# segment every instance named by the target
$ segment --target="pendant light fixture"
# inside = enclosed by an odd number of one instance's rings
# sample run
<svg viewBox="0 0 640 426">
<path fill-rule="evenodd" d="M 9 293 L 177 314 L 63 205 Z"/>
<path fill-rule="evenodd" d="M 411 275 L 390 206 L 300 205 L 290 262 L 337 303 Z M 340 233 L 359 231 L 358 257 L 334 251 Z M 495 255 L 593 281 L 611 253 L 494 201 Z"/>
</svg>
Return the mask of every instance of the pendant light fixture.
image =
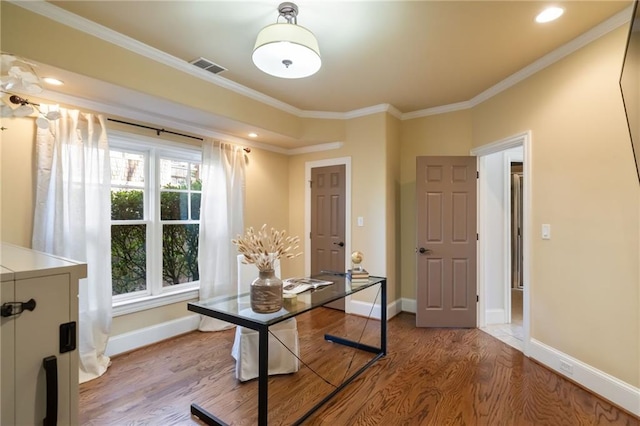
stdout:
<svg viewBox="0 0 640 426">
<path fill-rule="evenodd" d="M 285 2 L 280 4 L 278 8 L 279 14 L 278 18 L 283 17 L 287 23 L 276 23 L 263 28 L 258 35 L 253 52 L 252 59 L 255 65 L 264 72 L 277 77 L 293 79 L 307 77 L 316 73 L 321 68 L 321 58 L 317 40 L 311 31 L 297 24 L 298 6 L 291 2 Z"/>
</svg>

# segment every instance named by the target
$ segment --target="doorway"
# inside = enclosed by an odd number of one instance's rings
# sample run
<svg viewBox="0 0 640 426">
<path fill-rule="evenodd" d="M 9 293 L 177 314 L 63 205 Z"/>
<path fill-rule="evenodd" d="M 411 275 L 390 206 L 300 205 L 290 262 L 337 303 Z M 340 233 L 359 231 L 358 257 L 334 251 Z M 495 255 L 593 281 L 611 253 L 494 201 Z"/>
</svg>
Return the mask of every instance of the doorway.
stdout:
<svg viewBox="0 0 640 426">
<path fill-rule="evenodd" d="M 350 157 L 342 157 L 333 159 L 305 162 L 305 236 L 304 241 L 305 275 L 309 276 L 322 270 L 334 270 L 338 272 L 345 272 L 350 266 L 351 238 L 351 161 Z M 344 190 L 344 196 L 340 195 L 343 200 L 335 205 L 342 204 L 344 215 L 340 214 L 341 218 L 335 233 L 330 226 L 324 233 L 329 234 L 341 233 L 344 237 L 336 240 L 332 237 L 326 238 L 326 246 L 323 250 L 326 255 L 314 256 L 314 249 L 319 249 L 312 242 L 312 237 L 317 230 L 318 220 L 318 212 L 312 211 L 318 207 L 317 199 L 312 196 L 319 194 L 312 189 L 313 176 L 318 180 L 318 172 L 324 176 L 325 182 L 330 179 L 333 172 L 338 172 L 340 183 Z M 350 296 L 341 300 L 341 306 L 330 306 L 335 308 L 343 310 L 347 313 L 351 313 L 350 302 Z M 321 192 L 320 195 L 326 198 L 332 198 L 336 195 L 330 189 L 328 193 Z M 322 214 L 326 217 L 330 217 L 330 212 Z"/>
<path fill-rule="evenodd" d="M 478 292 L 479 296 L 478 315 L 478 324 L 481 329 L 508 344 L 528 354 L 530 308 L 529 303 L 530 286 L 528 274 L 530 230 L 529 222 L 530 171 L 530 133 L 527 132 L 474 149 L 472 153 L 478 157 L 479 181 L 478 229 L 480 235 L 478 249 Z"/>
</svg>

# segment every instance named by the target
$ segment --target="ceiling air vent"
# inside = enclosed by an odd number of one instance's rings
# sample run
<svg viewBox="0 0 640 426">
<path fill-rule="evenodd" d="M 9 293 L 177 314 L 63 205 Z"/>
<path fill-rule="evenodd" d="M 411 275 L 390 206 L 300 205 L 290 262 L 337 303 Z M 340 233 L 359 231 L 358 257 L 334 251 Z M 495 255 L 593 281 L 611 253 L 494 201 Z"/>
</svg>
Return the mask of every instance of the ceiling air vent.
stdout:
<svg viewBox="0 0 640 426">
<path fill-rule="evenodd" d="M 201 57 L 189 62 L 199 68 L 203 69 L 210 72 L 214 74 L 218 74 L 222 72 L 227 70 L 227 69 L 207 59 Z"/>
</svg>

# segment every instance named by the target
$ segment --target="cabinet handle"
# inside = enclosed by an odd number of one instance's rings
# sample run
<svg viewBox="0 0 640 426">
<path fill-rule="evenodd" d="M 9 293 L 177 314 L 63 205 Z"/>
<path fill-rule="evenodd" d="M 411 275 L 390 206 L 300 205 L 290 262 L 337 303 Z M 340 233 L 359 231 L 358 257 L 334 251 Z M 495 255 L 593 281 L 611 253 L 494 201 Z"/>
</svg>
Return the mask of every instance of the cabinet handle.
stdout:
<svg viewBox="0 0 640 426">
<path fill-rule="evenodd" d="M 59 331 L 59 350 L 60 354 L 72 351 L 76 349 L 76 322 L 75 321 L 67 323 L 60 324 Z"/>
<path fill-rule="evenodd" d="M 0 316 L 5 317 L 13 316 L 20 314 L 25 310 L 33 311 L 36 306 L 36 302 L 33 298 L 26 302 L 8 302 L 3 304 L 0 308 Z"/>
<path fill-rule="evenodd" d="M 43 365 L 46 377 L 46 416 L 43 421 L 43 426 L 57 426 L 58 406 L 58 385 L 57 362 L 57 358 L 54 356 L 49 356 L 43 359 Z"/>
</svg>

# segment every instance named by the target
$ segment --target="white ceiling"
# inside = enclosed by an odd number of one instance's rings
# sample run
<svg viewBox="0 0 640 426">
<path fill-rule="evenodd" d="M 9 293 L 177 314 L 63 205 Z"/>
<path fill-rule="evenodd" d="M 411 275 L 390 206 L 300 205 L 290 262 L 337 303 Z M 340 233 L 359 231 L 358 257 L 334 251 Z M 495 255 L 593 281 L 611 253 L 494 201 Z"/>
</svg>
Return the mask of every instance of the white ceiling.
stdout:
<svg viewBox="0 0 640 426">
<path fill-rule="evenodd" d="M 114 1 L 48 1 L 53 5 L 146 44 L 186 63 L 199 57 L 204 57 L 228 69 L 219 76 L 238 85 L 246 87 L 302 111 L 322 111 L 343 113 L 382 104 L 390 104 L 404 114 L 470 100 L 625 9 L 630 10 L 631 1 L 462 1 L 296 1 L 299 8 L 298 23 L 312 31 L 318 39 L 323 63 L 319 72 L 311 77 L 296 80 L 280 79 L 262 73 L 250 61 L 256 35 L 263 27 L 276 21 L 278 1 Z M 556 22 L 541 24 L 534 23 L 535 15 L 550 3 L 562 5 L 566 13 Z"/>
</svg>

